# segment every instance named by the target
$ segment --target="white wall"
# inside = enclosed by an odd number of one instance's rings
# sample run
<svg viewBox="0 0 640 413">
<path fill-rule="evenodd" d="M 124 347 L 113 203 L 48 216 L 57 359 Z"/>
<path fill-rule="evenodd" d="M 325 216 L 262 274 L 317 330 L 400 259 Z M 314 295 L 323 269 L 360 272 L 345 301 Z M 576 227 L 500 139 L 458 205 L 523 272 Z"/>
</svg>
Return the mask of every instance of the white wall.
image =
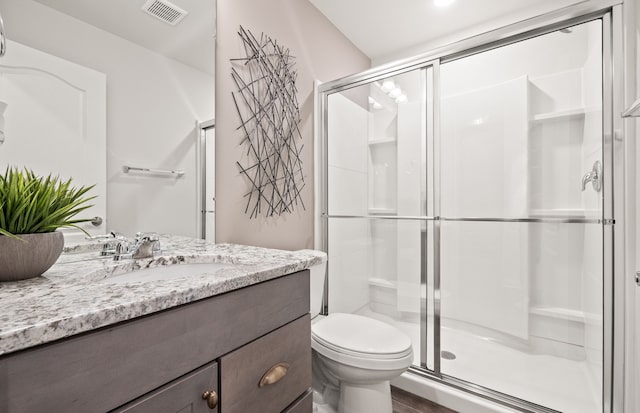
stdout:
<svg viewBox="0 0 640 413">
<path fill-rule="evenodd" d="M 330 215 L 367 215 L 367 166 L 368 112 L 359 105 L 340 94 L 334 94 L 329 97 L 328 122 L 328 207 Z M 329 254 L 328 270 L 330 275 L 329 282 L 329 308 L 331 312 L 355 312 L 369 302 L 368 282 L 372 270 L 371 235 L 368 221 L 363 219 L 345 219 L 335 218 L 329 220 Z"/>
<path fill-rule="evenodd" d="M 214 80 L 212 76 L 160 55 L 135 44 L 30 0 L 0 0 L 0 11 L 3 16 L 8 38 L 106 74 L 107 79 L 107 213 L 110 230 L 131 234 L 140 231 L 153 231 L 192 236 L 196 236 L 196 175 L 195 163 L 196 122 L 214 118 Z M 152 168 L 184 169 L 185 175 L 181 178 L 153 177 L 124 174 L 120 169 L 124 164 Z"/>
<path fill-rule="evenodd" d="M 418 69 L 389 78 L 408 97 L 406 102 L 398 103 L 387 95 L 381 86 L 383 80 L 358 88 L 367 90 L 369 94 L 382 108 L 369 107 L 369 195 L 368 210 L 370 215 L 422 216 L 426 214 L 425 190 L 426 148 L 426 123 L 423 116 L 426 111 L 425 98 L 425 69 Z M 396 316 L 411 313 L 415 316 L 420 312 L 421 282 L 422 231 L 427 229 L 425 222 L 420 220 L 369 220 L 372 237 L 372 254 L 374 263 L 370 277 L 372 281 L 371 309 L 385 308 L 385 313 Z"/>
<path fill-rule="evenodd" d="M 397 151 L 398 177 L 396 186 L 397 190 L 397 216 L 418 216 L 426 214 L 424 198 L 426 184 L 423 180 L 423 172 L 426 166 L 426 153 L 420 149 L 426 148 L 426 135 L 424 117 L 426 110 L 425 103 L 421 98 L 398 104 L 397 133 Z M 420 314 L 421 296 L 425 293 L 421 287 L 421 270 L 427 270 L 421 268 L 421 257 L 424 252 L 422 242 L 422 231 L 426 231 L 426 223 L 418 221 L 397 221 L 397 267 L 396 274 L 398 306 L 399 311 L 407 313 Z M 415 77 L 409 83 L 410 88 L 416 90 L 424 89 L 423 71 L 410 73 Z"/>
<path fill-rule="evenodd" d="M 382 103 L 383 108 L 365 108 L 341 93 L 331 94 L 328 99 L 328 202 L 330 215 L 387 215 L 424 216 L 424 175 L 426 150 L 425 123 L 420 116 L 425 112 L 424 92 L 424 71 L 418 70 L 398 76 L 394 79 L 413 100 L 399 105 L 384 94 L 376 84 L 364 85 L 351 91 L 351 95 L 361 95 L 365 91 L 378 102 Z M 421 231 L 425 223 L 419 220 L 411 221 L 351 219 L 329 219 L 329 311 L 355 312 L 368 305 L 375 311 L 382 309 L 389 315 L 408 313 L 419 314 L 421 293 Z M 390 294 L 380 295 L 381 287 Z M 376 290 L 370 296 L 370 288 Z"/>
<path fill-rule="evenodd" d="M 446 217 L 485 217 L 494 218 L 527 216 L 527 178 L 528 160 L 527 123 L 528 119 L 527 80 L 521 73 L 517 76 L 503 78 L 502 82 L 485 87 L 475 87 L 459 94 L 450 94 L 460 81 L 454 77 L 460 70 L 486 72 L 490 69 L 473 59 L 442 66 L 442 74 L 441 149 L 441 214 Z M 473 323 L 522 338 L 528 338 L 529 279 L 528 274 L 528 226 L 519 224 L 443 222 L 441 231 L 442 317 Z M 490 65 L 506 64 L 497 53 Z"/>
<path fill-rule="evenodd" d="M 593 225 L 584 227 L 583 244 L 584 251 L 582 279 L 582 310 L 585 316 L 584 342 L 589 370 L 596 384 L 602 383 L 601 373 L 603 362 L 602 358 L 603 326 L 603 318 L 601 314 L 603 306 L 603 291 L 602 272 L 599 264 L 603 261 L 603 241 L 601 229 L 597 226 Z M 601 104 L 601 96 L 597 88 L 587 87 L 598 82 L 602 79 L 601 51 L 603 42 L 601 38 L 602 27 L 598 24 L 591 24 L 587 31 L 587 38 L 589 47 L 582 71 L 583 84 L 582 91 L 583 105 L 588 109 L 585 114 L 582 147 L 582 171 L 588 171 L 596 161 L 602 159 L 603 155 L 601 140 L 602 121 L 597 109 Z M 596 194 L 589 183 L 587 190 L 582 192 L 581 201 L 587 217 L 597 216 L 599 212 L 602 192 Z"/>
<path fill-rule="evenodd" d="M 555 33 L 444 64 L 441 68 L 443 101 L 441 133 L 443 137 L 442 214 L 446 216 L 520 217 L 529 215 L 543 217 L 593 217 L 599 211 L 601 194 L 588 187 L 583 193 L 580 189 L 580 179 L 602 155 L 599 94 L 597 86 L 600 78 L 598 23 L 592 23 L 589 28 L 574 28 L 571 35 Z M 601 305 L 601 274 L 593 273 L 602 261 L 600 236 L 580 225 L 573 226 L 546 224 L 496 224 L 478 225 L 477 232 L 469 231 L 469 223 L 447 223 L 443 228 L 443 315 L 482 325 L 524 338 L 530 334 L 581 345 L 585 343 L 584 319 L 595 323 L 590 336 L 595 355 L 601 348 L 602 321 L 598 318 Z M 561 337 L 539 330 L 550 329 L 548 317 L 559 317 L 558 322 L 565 323 Z M 556 113 L 580 108 L 585 112 L 582 116 L 553 118 Z M 529 306 L 532 308 L 531 329 L 527 328 Z M 575 315 L 582 320 L 575 327 L 571 321 Z M 547 116 L 547 120 L 535 120 Z"/>
</svg>

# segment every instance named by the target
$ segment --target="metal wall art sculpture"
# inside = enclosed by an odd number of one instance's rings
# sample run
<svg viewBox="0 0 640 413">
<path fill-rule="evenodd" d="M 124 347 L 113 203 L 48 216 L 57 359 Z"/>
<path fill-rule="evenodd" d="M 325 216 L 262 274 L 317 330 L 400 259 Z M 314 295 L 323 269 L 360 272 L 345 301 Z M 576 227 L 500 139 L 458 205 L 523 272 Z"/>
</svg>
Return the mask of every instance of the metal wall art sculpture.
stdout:
<svg viewBox="0 0 640 413">
<path fill-rule="evenodd" d="M 295 81 L 298 73 L 294 70 L 295 58 L 290 51 L 263 33 L 258 40 L 250 31 L 240 27 L 238 34 L 244 47 L 245 57 L 232 59 L 232 75 L 237 91 L 231 93 L 240 121 L 240 126 L 236 129 L 242 131 L 243 137 L 241 144 L 246 147 L 247 165 L 237 162 L 241 172 L 250 181 L 250 189 L 245 195 L 247 199 L 245 213 L 250 213 L 250 219 L 262 215 L 269 217 L 290 213 L 299 205 L 304 209 L 301 192 L 305 185 L 300 155 L 303 147 L 299 126 L 300 118 Z"/>
</svg>

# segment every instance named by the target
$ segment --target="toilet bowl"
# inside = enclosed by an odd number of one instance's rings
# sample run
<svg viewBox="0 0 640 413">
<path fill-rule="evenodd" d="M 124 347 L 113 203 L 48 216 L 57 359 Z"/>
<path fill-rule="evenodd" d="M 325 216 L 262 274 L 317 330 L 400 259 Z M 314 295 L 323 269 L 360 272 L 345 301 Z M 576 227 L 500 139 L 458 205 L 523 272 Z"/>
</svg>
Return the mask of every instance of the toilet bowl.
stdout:
<svg viewBox="0 0 640 413">
<path fill-rule="evenodd" d="M 405 333 L 390 325 L 374 319 L 354 314 L 332 313 L 327 316 L 319 316 L 325 273 L 325 264 L 311 268 L 311 289 L 313 370 L 315 403 L 322 406 L 316 411 L 322 412 L 355 413 L 392 413 L 389 381 L 406 371 L 413 361 L 413 352 L 410 339 Z"/>
</svg>

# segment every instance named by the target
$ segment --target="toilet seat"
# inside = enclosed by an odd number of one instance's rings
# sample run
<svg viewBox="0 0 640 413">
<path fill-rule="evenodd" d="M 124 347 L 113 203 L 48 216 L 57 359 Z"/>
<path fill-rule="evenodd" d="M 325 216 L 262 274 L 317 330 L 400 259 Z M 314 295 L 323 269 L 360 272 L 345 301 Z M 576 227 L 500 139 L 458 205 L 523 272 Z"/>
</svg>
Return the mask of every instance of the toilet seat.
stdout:
<svg viewBox="0 0 640 413">
<path fill-rule="evenodd" d="M 335 361 L 356 367 L 378 370 L 391 370 L 408 368 L 413 359 L 413 352 L 410 338 L 404 333 L 398 329 L 381 321 L 353 314 L 333 313 L 312 325 L 312 348 L 322 355 Z"/>
</svg>

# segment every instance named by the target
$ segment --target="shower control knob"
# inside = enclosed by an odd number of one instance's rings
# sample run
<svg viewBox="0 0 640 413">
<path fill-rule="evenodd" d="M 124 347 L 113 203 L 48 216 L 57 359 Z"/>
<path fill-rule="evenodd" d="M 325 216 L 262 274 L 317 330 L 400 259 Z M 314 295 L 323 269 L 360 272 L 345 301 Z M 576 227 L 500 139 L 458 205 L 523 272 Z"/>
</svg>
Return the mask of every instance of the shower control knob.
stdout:
<svg viewBox="0 0 640 413">
<path fill-rule="evenodd" d="M 635 274 L 635 279 L 636 285 L 640 286 L 640 271 L 637 271 Z"/>
</svg>

